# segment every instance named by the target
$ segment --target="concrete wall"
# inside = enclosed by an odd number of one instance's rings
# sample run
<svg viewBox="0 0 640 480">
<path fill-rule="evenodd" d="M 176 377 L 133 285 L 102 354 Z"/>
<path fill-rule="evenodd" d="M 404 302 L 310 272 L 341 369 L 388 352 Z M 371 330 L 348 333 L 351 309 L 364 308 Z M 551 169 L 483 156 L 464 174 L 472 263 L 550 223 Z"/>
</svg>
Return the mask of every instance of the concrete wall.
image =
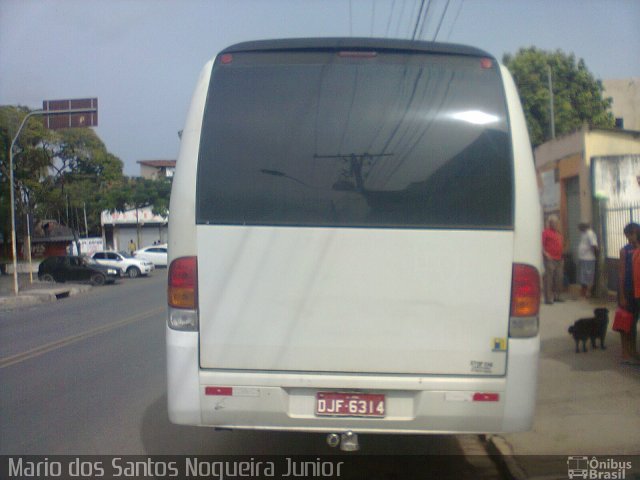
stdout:
<svg viewBox="0 0 640 480">
<path fill-rule="evenodd" d="M 595 156 L 591 158 L 593 182 L 596 197 L 607 199 L 608 205 L 612 207 L 627 206 L 633 204 L 640 204 L 640 186 L 638 182 L 638 177 L 640 174 L 640 154 L 627 154 L 619 155 Z"/>
<path fill-rule="evenodd" d="M 158 168 L 145 165 L 141 164 L 141 168 L 140 172 L 142 177 L 148 179 L 157 179 L 158 177 L 159 170 Z"/>
<path fill-rule="evenodd" d="M 640 132 L 636 132 L 609 130 L 595 130 L 588 132 L 585 144 L 586 150 L 586 156 L 589 162 L 591 157 L 634 154 L 640 154 Z"/>
<path fill-rule="evenodd" d="M 636 134 L 625 131 L 614 131 L 594 130 L 586 133 L 585 140 L 585 169 L 583 177 L 581 175 L 581 209 L 583 217 L 583 221 L 591 222 L 593 201 L 592 200 L 591 165 L 591 161 L 594 157 L 624 155 L 631 155 L 640 154 L 640 131 Z M 640 175 L 640 170 L 637 174 Z"/>
<path fill-rule="evenodd" d="M 583 130 L 566 135 L 547 142 L 537 147 L 534 151 L 535 163 L 537 169 L 545 168 L 553 168 L 557 162 L 565 158 L 576 154 L 584 150 Z"/>
<path fill-rule="evenodd" d="M 635 78 L 604 80 L 603 85 L 605 89 L 604 96 L 613 98 L 612 111 L 614 117 L 624 119 L 624 129 L 633 130 L 640 130 L 640 77 Z"/>
</svg>

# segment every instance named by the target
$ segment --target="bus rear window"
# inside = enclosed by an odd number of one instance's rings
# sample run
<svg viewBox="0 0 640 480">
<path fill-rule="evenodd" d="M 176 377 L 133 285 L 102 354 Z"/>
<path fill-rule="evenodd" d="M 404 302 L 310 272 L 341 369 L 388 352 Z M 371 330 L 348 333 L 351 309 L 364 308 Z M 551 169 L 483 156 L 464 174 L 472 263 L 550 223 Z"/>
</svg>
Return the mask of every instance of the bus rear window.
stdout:
<svg viewBox="0 0 640 480">
<path fill-rule="evenodd" d="M 233 54 L 233 61 L 215 65 L 204 114 L 198 167 L 196 219 L 198 224 L 402 228 L 452 228 L 511 229 L 513 222 L 513 179 L 511 141 L 503 87 L 497 66 L 487 68 L 478 57 L 427 54 L 381 53 L 374 56 L 346 56 L 331 52 L 265 52 Z"/>
</svg>

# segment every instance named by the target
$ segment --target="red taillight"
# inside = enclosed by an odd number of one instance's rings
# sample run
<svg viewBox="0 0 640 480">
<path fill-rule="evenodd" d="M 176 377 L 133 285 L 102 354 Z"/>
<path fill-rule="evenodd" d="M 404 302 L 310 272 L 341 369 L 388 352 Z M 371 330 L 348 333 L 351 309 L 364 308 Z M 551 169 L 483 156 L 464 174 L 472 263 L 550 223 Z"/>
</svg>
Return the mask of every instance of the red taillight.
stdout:
<svg viewBox="0 0 640 480">
<path fill-rule="evenodd" d="M 485 57 L 480 60 L 480 65 L 482 69 L 488 69 L 492 68 L 493 64 L 493 63 L 492 59 L 488 58 Z"/>
<path fill-rule="evenodd" d="M 197 257 L 193 256 L 191 257 L 182 257 L 177 259 L 172 262 L 169 268 L 168 281 L 168 302 L 170 307 L 197 310 Z"/>
<path fill-rule="evenodd" d="M 225 65 L 229 64 L 233 62 L 233 55 L 231 54 L 223 54 L 222 56 L 221 54 L 220 60 L 221 64 Z"/>
<path fill-rule="evenodd" d="M 539 311 L 541 293 L 540 284 L 540 278 L 538 270 L 533 266 L 521 264 L 513 264 L 512 284 L 511 311 L 511 317 L 530 317 L 537 316 Z"/>
</svg>

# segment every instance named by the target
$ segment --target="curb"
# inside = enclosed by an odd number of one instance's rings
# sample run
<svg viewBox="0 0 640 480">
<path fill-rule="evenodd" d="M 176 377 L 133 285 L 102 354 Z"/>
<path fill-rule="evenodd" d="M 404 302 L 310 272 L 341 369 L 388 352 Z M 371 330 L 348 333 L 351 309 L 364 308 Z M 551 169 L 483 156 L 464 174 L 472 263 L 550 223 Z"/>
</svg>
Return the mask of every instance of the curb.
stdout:
<svg viewBox="0 0 640 480">
<path fill-rule="evenodd" d="M 89 290 L 93 287 L 89 285 L 75 285 L 71 287 L 67 287 L 48 289 L 38 289 L 28 290 L 15 296 L 0 296 L 0 310 L 12 310 L 47 303 L 54 302 L 60 299 L 66 298 Z"/>
<path fill-rule="evenodd" d="M 502 467 L 496 460 L 488 451 L 486 437 L 482 434 L 462 434 L 456 436 L 458 444 L 463 453 L 466 463 L 472 467 L 474 472 L 474 478 L 478 480 L 492 480 L 498 478 L 505 478 Z"/>
<path fill-rule="evenodd" d="M 505 476 L 511 480 L 526 480 L 528 477 L 525 471 L 517 463 L 513 456 L 514 452 L 510 444 L 502 437 L 498 435 L 488 435 L 486 444 L 488 453 L 496 462 Z"/>
</svg>

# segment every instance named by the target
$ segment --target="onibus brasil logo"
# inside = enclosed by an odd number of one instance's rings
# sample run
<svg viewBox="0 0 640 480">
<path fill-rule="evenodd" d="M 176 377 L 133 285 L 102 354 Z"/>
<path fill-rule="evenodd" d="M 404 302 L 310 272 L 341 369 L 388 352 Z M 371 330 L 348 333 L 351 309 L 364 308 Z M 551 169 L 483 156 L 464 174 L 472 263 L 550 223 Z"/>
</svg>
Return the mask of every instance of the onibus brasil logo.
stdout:
<svg viewBox="0 0 640 480">
<path fill-rule="evenodd" d="M 601 460 L 594 456 L 590 458 L 587 456 L 569 456 L 567 461 L 568 475 L 569 479 L 579 478 L 586 479 L 609 480 L 622 480 L 627 478 L 626 474 L 632 467 L 632 461 L 622 461 L 611 458 Z"/>
</svg>

